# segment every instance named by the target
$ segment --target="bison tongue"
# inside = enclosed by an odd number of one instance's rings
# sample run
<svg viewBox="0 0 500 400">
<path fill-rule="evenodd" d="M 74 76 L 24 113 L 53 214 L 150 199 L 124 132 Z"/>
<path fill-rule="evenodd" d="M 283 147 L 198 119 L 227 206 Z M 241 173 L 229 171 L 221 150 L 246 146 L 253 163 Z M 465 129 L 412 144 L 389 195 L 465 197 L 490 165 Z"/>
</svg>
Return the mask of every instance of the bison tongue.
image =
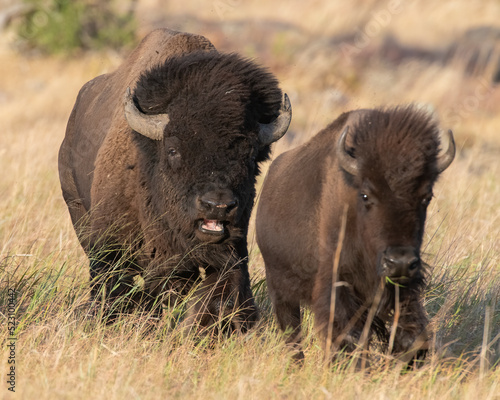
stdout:
<svg viewBox="0 0 500 400">
<path fill-rule="evenodd" d="M 203 224 L 200 226 L 204 229 L 208 231 L 222 232 L 224 229 L 223 225 L 220 221 L 216 220 L 214 220 L 204 219 Z"/>
</svg>

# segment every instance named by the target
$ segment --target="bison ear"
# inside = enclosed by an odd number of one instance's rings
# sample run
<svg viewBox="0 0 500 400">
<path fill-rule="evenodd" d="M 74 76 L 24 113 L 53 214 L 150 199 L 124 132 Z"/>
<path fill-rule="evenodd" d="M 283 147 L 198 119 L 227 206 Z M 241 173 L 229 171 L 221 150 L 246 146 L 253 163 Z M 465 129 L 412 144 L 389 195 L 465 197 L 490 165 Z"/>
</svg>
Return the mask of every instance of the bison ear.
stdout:
<svg viewBox="0 0 500 400">
<path fill-rule="evenodd" d="M 279 114 L 276 119 L 271 122 L 266 124 L 259 123 L 259 141 L 262 147 L 271 144 L 279 139 L 287 132 L 292 116 L 292 110 L 290 101 L 286 93 L 285 93 L 283 97 L 280 109 Z"/>
<path fill-rule="evenodd" d="M 339 164 L 341 168 L 350 174 L 354 176 L 358 175 L 359 171 L 359 167 L 355 158 L 354 158 L 347 152 L 345 147 L 347 135 L 349 130 L 348 125 L 343 131 L 338 141 L 337 146 L 336 152 Z"/>
<path fill-rule="evenodd" d="M 154 140 L 163 140 L 164 130 L 169 121 L 169 117 L 168 114 L 147 115 L 140 111 L 136 106 L 134 102 L 130 87 L 128 87 L 124 97 L 124 109 L 125 117 L 130 127 L 131 128 L 142 135 Z"/>
<path fill-rule="evenodd" d="M 447 150 L 438 156 L 437 161 L 437 166 L 438 174 L 446 170 L 453 160 L 455 156 L 456 150 L 456 146 L 454 140 L 452 131 L 448 129 L 447 134 L 448 147 Z M 440 135 L 443 136 L 445 135 Z"/>
</svg>

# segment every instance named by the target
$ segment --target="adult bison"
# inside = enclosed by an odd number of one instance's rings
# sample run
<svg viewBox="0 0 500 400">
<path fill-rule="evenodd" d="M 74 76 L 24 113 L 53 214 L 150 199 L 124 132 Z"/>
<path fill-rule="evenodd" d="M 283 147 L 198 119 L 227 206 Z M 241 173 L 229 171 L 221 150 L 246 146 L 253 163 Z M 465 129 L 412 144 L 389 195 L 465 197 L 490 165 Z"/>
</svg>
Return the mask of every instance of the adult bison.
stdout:
<svg viewBox="0 0 500 400">
<path fill-rule="evenodd" d="M 317 327 L 329 348 L 353 350 L 359 343 L 368 344 L 369 336 L 376 334 L 387 343 L 391 342 L 393 353 L 406 353 L 406 358 L 425 356 L 427 318 L 420 299 L 424 283 L 424 275 L 420 252 L 427 207 L 432 197 L 433 186 L 440 173 L 448 167 L 454 158 L 455 147 L 451 131 L 447 135 L 449 145 L 445 152 L 440 152 L 440 138 L 437 123 L 426 113 L 412 106 L 388 109 L 360 110 L 345 113 L 306 143 L 279 156 L 272 164 L 265 180 L 258 206 L 256 223 L 257 241 L 264 258 L 269 291 L 280 328 L 289 331 L 288 341 L 299 347 L 301 318 L 300 304 L 310 305 L 315 315 Z M 391 340 L 386 325 L 391 323 L 398 318 Z"/>
<path fill-rule="evenodd" d="M 285 134 L 291 118 L 291 108 L 287 96 L 283 96 L 273 75 L 254 63 L 235 54 L 220 54 L 205 37 L 162 29 L 151 32 L 115 72 L 99 76 L 83 86 L 76 100 L 59 153 L 59 169 L 62 191 L 79 239 L 90 260 L 93 299 L 105 298 L 109 313 L 140 304 L 149 309 L 162 302 L 175 302 L 192 289 L 195 293 L 187 306 L 189 310 L 186 322 L 198 322 L 206 328 L 221 317 L 231 315 L 231 327 L 245 330 L 256 320 L 257 314 L 250 286 L 247 261 L 247 230 L 255 194 L 255 180 L 259 172 L 259 163 L 268 158 L 271 144 Z"/>
</svg>

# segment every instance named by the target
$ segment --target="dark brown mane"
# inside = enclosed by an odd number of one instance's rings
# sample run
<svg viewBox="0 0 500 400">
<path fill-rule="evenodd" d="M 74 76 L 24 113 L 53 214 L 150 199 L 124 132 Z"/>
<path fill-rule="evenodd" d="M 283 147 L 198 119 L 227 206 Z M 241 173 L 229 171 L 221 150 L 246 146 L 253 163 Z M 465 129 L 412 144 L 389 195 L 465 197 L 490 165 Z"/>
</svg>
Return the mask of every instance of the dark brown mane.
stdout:
<svg viewBox="0 0 500 400">
<path fill-rule="evenodd" d="M 202 122 L 210 128 L 212 123 L 218 128 L 218 135 L 233 134 L 236 129 L 244 127 L 254 129 L 255 120 L 266 124 L 275 117 L 281 103 L 282 94 L 275 77 L 265 69 L 258 66 L 252 61 L 233 53 L 229 54 L 198 52 L 194 52 L 181 57 L 167 59 L 164 64 L 155 67 L 143 73 L 138 81 L 135 93 L 140 107 L 147 115 L 166 112 L 180 118 L 193 118 Z M 222 125 L 228 126 L 227 132 L 219 130 Z"/>
</svg>

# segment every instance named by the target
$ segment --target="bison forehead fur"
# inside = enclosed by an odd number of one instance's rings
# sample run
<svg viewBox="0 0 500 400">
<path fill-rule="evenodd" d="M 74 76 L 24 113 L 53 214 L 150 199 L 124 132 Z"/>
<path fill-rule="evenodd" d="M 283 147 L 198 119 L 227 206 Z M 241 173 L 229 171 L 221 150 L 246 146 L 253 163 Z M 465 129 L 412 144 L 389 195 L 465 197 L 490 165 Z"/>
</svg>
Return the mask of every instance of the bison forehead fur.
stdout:
<svg viewBox="0 0 500 400">
<path fill-rule="evenodd" d="M 173 121 L 178 120 L 191 124 L 192 129 L 208 132 L 208 135 L 221 137 L 233 134 L 243 129 L 256 131 L 256 122 L 268 122 L 275 117 L 281 103 L 281 92 L 278 88 L 276 78 L 264 69 L 256 66 L 253 62 L 236 54 L 228 54 L 197 52 L 184 57 L 167 59 L 163 65 L 156 66 L 142 75 L 137 83 L 136 94 L 140 106 L 145 113 L 150 114 L 167 112 Z"/>
<path fill-rule="evenodd" d="M 439 148 L 439 130 L 431 115 L 413 107 L 400 107 L 390 110 L 374 110 L 369 113 L 363 113 L 353 128 L 353 136 L 352 155 L 359 160 L 360 168 L 359 178 L 376 180 L 382 177 L 386 180 L 392 191 L 397 191 L 407 195 L 416 190 L 415 185 L 420 184 L 423 179 L 434 181 L 437 176 L 435 163 Z"/>
<path fill-rule="evenodd" d="M 135 273 L 144 277 L 144 292 L 135 301 L 151 307 L 160 293 L 178 289 L 183 293 L 201 279 L 205 282 L 194 298 L 202 302 L 191 308 L 203 317 L 190 316 L 186 320 L 213 321 L 209 315 L 215 303 L 247 308 L 238 313 L 236 325 L 242 329 L 256 319 L 256 311 L 249 283 L 246 234 L 255 194 L 255 177 L 259 174 L 258 163 L 268 158 L 271 144 L 285 133 L 291 113 L 290 104 L 283 108 L 281 91 L 275 78 L 263 68 L 235 54 L 219 54 L 209 41 L 201 36 L 161 29 L 150 33 L 116 71 L 93 79 L 81 89 L 70 117 L 59 155 L 59 168 L 62 191 L 80 242 L 91 260 L 92 295 L 97 298 L 104 284 L 109 298 L 114 300 L 127 291 L 126 284 Z M 117 268 L 122 271 L 124 286 L 118 278 L 105 281 L 100 276 Z"/>
<path fill-rule="evenodd" d="M 291 328 L 289 340 L 297 344 L 300 340 L 300 305 L 311 305 L 318 328 L 325 340 L 330 325 L 334 347 L 354 349 L 361 337 L 365 324 L 387 344 L 388 340 L 386 325 L 393 321 L 397 284 L 401 310 L 392 351 L 399 353 L 409 352 L 419 357 L 418 349 L 425 349 L 427 320 L 420 298 L 424 282 L 424 269 L 420 256 L 420 252 L 427 207 L 432 196 L 433 185 L 439 175 L 453 160 L 455 149 L 451 130 L 448 134 L 449 144 L 446 151 L 440 151 L 440 132 L 435 118 L 413 106 L 352 111 L 343 114 L 308 142 L 279 156 L 271 165 L 263 186 L 256 217 L 257 242 L 264 258 L 269 291 L 280 326 L 284 331 Z M 374 305 L 376 312 L 367 323 L 368 310 Z M 338 264 L 334 264 L 339 244 L 341 248 Z M 335 303 L 333 323 L 329 311 Z"/>
</svg>

